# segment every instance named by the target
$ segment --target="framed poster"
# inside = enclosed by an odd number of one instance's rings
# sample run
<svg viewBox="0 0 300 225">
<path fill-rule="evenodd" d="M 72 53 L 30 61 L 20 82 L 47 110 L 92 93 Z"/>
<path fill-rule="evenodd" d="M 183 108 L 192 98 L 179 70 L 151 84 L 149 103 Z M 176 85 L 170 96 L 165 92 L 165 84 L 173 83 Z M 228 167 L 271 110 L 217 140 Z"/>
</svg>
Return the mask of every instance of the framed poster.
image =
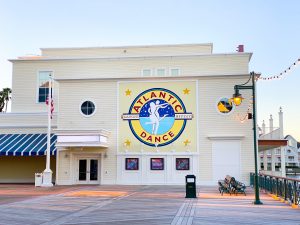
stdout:
<svg viewBox="0 0 300 225">
<path fill-rule="evenodd" d="M 164 158 L 151 158 L 150 161 L 151 170 L 164 170 Z"/>
<path fill-rule="evenodd" d="M 125 170 L 139 170 L 139 159 L 137 158 L 126 158 L 125 161 Z"/>
<path fill-rule="evenodd" d="M 176 158 L 176 170 L 189 170 L 190 168 L 190 159 L 188 158 Z"/>
</svg>

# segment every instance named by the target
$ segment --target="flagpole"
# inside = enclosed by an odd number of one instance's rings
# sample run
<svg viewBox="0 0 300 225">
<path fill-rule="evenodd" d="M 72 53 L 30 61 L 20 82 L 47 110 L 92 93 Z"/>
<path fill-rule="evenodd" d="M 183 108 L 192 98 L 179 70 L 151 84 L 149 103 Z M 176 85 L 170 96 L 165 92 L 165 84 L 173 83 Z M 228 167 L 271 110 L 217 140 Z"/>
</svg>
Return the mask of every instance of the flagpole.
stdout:
<svg viewBox="0 0 300 225">
<path fill-rule="evenodd" d="M 51 136 L 51 118 L 52 98 L 52 75 L 50 72 L 49 77 L 49 82 L 48 101 L 48 106 L 47 110 L 48 114 L 47 113 L 48 121 L 47 140 L 46 159 L 46 168 L 43 173 L 43 181 L 41 186 L 45 187 L 49 187 L 53 186 L 52 181 L 52 171 L 50 168 L 50 150 L 51 142 L 50 144 Z"/>
</svg>

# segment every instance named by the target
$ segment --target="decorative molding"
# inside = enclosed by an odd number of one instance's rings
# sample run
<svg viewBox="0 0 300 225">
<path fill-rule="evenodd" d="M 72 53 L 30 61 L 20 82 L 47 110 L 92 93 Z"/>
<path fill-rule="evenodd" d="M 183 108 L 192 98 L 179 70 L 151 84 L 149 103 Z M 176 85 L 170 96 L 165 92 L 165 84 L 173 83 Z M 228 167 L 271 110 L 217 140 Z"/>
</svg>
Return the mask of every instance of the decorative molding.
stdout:
<svg viewBox="0 0 300 225">
<path fill-rule="evenodd" d="M 225 135 L 221 136 L 220 136 L 214 135 L 216 136 L 208 136 L 206 137 L 210 140 L 240 140 L 244 138 L 246 137 L 242 135 L 232 135 L 228 136 L 230 135 L 224 136 Z"/>
<path fill-rule="evenodd" d="M 47 128 L 47 125 L 0 125 L 0 129 L 13 128 Z M 53 125 L 50 127 L 54 128 L 57 128 L 57 125 Z"/>
<path fill-rule="evenodd" d="M 124 60 L 134 59 L 132 60 L 139 59 L 137 60 L 164 58 L 171 58 L 169 59 L 178 58 L 184 58 L 197 57 L 201 58 L 206 57 L 210 57 L 212 58 L 222 56 L 228 57 L 229 56 L 235 57 L 248 56 L 249 60 L 251 59 L 252 55 L 252 53 L 217 53 L 211 54 L 196 54 L 182 55 L 176 54 L 156 55 L 152 55 L 146 56 L 146 55 L 124 56 L 100 57 L 93 57 L 89 56 L 85 57 L 51 57 L 43 56 L 39 58 L 32 59 L 28 58 L 9 59 L 7 60 L 11 62 L 28 61 L 39 61 L 70 61 L 83 60 L 81 61 L 88 60 L 110 60 L 108 61 L 117 60 Z"/>
<path fill-rule="evenodd" d="M 186 152 L 130 152 L 118 153 L 115 155 L 120 156 L 195 156 L 199 155 L 199 153 L 193 152 L 188 152 L 184 151 Z"/>
<path fill-rule="evenodd" d="M 103 129 L 97 130 L 84 130 L 68 129 L 56 129 L 55 132 L 56 135 L 95 135 L 100 134 L 104 136 L 109 136 L 111 132 L 107 130 Z"/>
<path fill-rule="evenodd" d="M 22 112 L 15 113 L 13 112 L 7 112 L 5 113 L 0 113 L 0 117 L 3 116 L 31 116 L 29 115 L 36 116 L 46 116 L 48 115 L 47 112 L 24 112 L 26 113 Z M 57 116 L 57 113 L 55 112 L 52 114 L 55 116 Z"/>
<path fill-rule="evenodd" d="M 56 130 L 55 133 L 57 136 L 57 142 L 56 146 L 63 147 L 102 147 L 106 148 L 109 146 L 109 142 L 108 137 L 110 133 L 109 131 L 105 130 Z"/>
</svg>

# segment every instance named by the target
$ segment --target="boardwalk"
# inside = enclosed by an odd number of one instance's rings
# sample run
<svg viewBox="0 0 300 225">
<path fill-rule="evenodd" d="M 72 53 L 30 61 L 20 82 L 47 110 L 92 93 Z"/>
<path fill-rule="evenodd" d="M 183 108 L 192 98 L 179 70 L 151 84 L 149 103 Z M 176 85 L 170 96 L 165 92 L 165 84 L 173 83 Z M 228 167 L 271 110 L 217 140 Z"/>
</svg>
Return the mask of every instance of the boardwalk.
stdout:
<svg viewBox="0 0 300 225">
<path fill-rule="evenodd" d="M 247 190 L 247 196 L 232 196 L 226 195 L 222 196 L 217 192 L 216 187 L 199 187 L 199 197 L 196 199 L 184 199 L 184 186 L 86 186 L 56 187 L 48 189 L 35 188 L 31 186 L 10 186 L 0 185 L 0 224 L 10 225 L 19 224 L 25 225 L 36 224 L 50 225 L 69 224 L 95 225 L 98 224 L 128 224 L 132 225 L 137 224 L 201 224 L 208 225 L 212 224 L 216 225 L 239 224 L 264 224 L 281 225 L 286 224 L 291 225 L 295 224 L 300 225 L 300 209 L 293 209 L 289 206 L 283 203 L 274 200 L 269 196 L 262 193 L 261 198 L 264 204 L 259 206 L 250 204 L 254 200 L 253 192 L 249 187 Z"/>
</svg>

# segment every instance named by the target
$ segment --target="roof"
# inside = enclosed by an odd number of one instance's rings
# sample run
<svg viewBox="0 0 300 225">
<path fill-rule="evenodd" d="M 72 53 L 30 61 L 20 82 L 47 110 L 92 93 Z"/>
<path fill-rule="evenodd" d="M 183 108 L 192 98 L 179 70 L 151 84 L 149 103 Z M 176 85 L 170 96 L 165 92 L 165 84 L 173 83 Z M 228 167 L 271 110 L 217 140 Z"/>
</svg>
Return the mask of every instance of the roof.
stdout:
<svg viewBox="0 0 300 225">
<path fill-rule="evenodd" d="M 72 49 L 73 50 L 92 49 L 115 49 L 134 48 L 144 48 L 163 47 L 187 47 L 204 46 L 208 46 L 212 48 L 213 48 L 213 43 L 192 43 L 190 44 L 167 44 L 149 45 L 133 45 L 115 46 L 99 46 L 81 47 L 63 47 L 51 48 L 53 47 L 47 48 L 39 48 L 42 50 L 68 50 Z"/>
<path fill-rule="evenodd" d="M 35 156 L 44 155 L 46 154 L 47 144 L 47 134 L 43 133 L 39 133 L 41 134 L 0 134 L 0 156 Z M 57 137 L 53 134 L 51 134 L 50 150 L 51 154 L 51 155 L 55 155 L 57 150 L 55 145 Z"/>
<path fill-rule="evenodd" d="M 287 146 L 288 142 L 287 140 L 282 140 L 276 139 L 278 140 L 270 139 L 259 139 L 258 141 L 258 145 L 259 151 L 265 151 L 271 149 L 272 149 L 283 146 Z"/>
<path fill-rule="evenodd" d="M 142 59 L 162 57 L 197 57 L 202 56 L 206 57 L 211 56 L 236 56 L 241 57 L 246 56 L 250 62 L 252 53 L 241 52 L 219 53 L 213 53 L 213 43 L 205 43 L 203 44 L 183 44 L 161 45 L 120 46 L 106 47 L 83 47 L 49 48 L 41 48 L 41 55 L 30 55 L 19 57 L 16 59 L 10 59 L 9 61 L 13 62 L 22 61 L 34 61 L 38 62 L 40 61 L 63 60 L 91 60 L 132 59 L 142 58 Z"/>
</svg>

